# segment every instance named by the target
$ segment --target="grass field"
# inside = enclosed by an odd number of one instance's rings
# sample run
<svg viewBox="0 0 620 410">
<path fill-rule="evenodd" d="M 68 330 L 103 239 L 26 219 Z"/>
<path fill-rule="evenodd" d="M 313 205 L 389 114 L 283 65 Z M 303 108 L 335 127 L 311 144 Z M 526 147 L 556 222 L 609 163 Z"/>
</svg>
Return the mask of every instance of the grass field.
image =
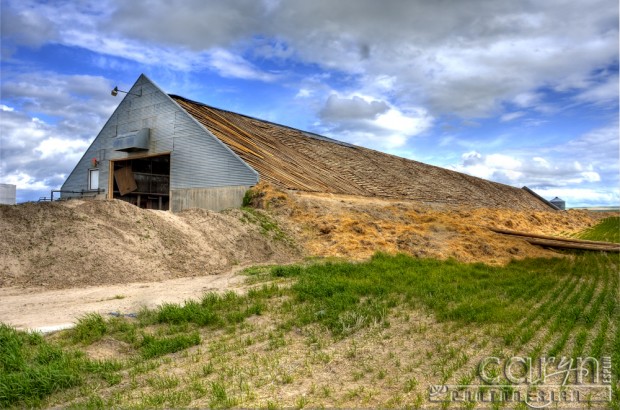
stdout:
<svg viewBox="0 0 620 410">
<path fill-rule="evenodd" d="M 609 217 L 604 219 L 594 227 L 579 234 L 580 239 L 605 241 L 610 242 L 620 243 L 620 217 L 616 216 L 617 217 Z"/>
<path fill-rule="evenodd" d="M 140 312 L 136 318 L 84 316 L 74 328 L 45 338 L 0 326 L 0 406 L 72 406 L 77 408 L 228 407 L 437 407 L 475 407 L 475 403 L 429 403 L 429 386 L 444 384 L 479 385 L 485 389 L 477 369 L 484 357 L 495 356 L 502 362 L 516 355 L 526 357 L 612 357 L 613 403 L 584 403 L 594 407 L 620 406 L 618 387 L 620 364 L 620 311 L 619 254 L 581 253 L 562 258 L 522 260 L 502 267 L 378 254 L 365 263 L 317 262 L 304 265 L 251 268 L 245 272 L 253 288 L 246 295 L 208 293 L 200 300 Z M 596 227 L 588 232 L 589 238 L 612 240 L 611 228 Z M 493 366 L 490 372 L 508 392 L 510 382 Z M 104 353 L 104 358 L 97 360 L 87 358 Z"/>
</svg>

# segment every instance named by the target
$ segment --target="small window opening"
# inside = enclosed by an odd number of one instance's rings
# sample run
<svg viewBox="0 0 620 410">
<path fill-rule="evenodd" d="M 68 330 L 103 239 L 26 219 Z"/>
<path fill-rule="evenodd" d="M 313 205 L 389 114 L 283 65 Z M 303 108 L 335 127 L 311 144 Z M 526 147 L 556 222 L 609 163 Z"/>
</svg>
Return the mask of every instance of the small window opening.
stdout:
<svg viewBox="0 0 620 410">
<path fill-rule="evenodd" d="M 88 184 L 89 190 L 98 190 L 99 188 L 99 169 L 90 169 L 89 172 L 88 176 L 89 176 L 88 180 Z"/>
</svg>

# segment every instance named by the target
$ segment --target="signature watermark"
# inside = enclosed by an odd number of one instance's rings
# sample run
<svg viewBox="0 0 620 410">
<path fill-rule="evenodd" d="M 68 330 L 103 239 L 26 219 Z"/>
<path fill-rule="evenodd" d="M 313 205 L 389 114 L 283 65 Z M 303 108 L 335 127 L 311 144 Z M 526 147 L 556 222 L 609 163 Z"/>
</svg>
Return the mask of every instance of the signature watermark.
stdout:
<svg viewBox="0 0 620 410">
<path fill-rule="evenodd" d="M 589 404 L 610 402 L 612 397 L 612 365 L 610 357 L 595 358 L 591 357 L 566 358 L 546 357 L 536 358 L 516 356 L 505 359 L 491 356 L 483 359 L 479 364 L 477 371 L 481 383 L 477 385 L 472 384 L 460 385 L 435 385 L 430 387 L 429 401 L 436 402 L 477 403 L 487 404 L 499 402 L 512 403 L 523 402 L 532 408 L 542 408 L 558 404 Z"/>
</svg>

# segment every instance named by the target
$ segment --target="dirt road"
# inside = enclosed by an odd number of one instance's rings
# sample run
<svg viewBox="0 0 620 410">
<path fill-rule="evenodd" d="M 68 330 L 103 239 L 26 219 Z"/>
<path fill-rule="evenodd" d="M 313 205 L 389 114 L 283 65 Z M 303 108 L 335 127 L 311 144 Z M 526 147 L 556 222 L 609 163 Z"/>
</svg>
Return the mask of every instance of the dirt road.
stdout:
<svg viewBox="0 0 620 410">
<path fill-rule="evenodd" d="M 139 282 L 120 285 L 111 285 L 55 290 L 43 290 L 39 288 L 0 288 L 0 321 L 24 330 L 28 329 L 48 332 L 71 327 L 78 318 L 86 313 L 97 312 L 105 316 L 114 313 L 128 314 L 137 312 L 144 306 L 152 308 L 165 302 L 176 303 L 189 299 L 201 297 L 203 293 L 210 291 L 236 290 L 243 288 L 244 276 L 236 274 L 243 268 L 238 267 L 224 274 L 166 280 L 157 282 Z"/>
</svg>

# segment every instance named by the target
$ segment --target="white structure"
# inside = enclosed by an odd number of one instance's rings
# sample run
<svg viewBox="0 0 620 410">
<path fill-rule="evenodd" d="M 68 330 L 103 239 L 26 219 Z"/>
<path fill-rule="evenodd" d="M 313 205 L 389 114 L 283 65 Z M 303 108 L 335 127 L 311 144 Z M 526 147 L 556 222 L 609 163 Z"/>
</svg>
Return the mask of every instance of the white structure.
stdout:
<svg viewBox="0 0 620 410">
<path fill-rule="evenodd" d="M 16 205 L 16 185 L 10 184 L 0 184 L 0 204 L 11 205 Z"/>
</svg>

